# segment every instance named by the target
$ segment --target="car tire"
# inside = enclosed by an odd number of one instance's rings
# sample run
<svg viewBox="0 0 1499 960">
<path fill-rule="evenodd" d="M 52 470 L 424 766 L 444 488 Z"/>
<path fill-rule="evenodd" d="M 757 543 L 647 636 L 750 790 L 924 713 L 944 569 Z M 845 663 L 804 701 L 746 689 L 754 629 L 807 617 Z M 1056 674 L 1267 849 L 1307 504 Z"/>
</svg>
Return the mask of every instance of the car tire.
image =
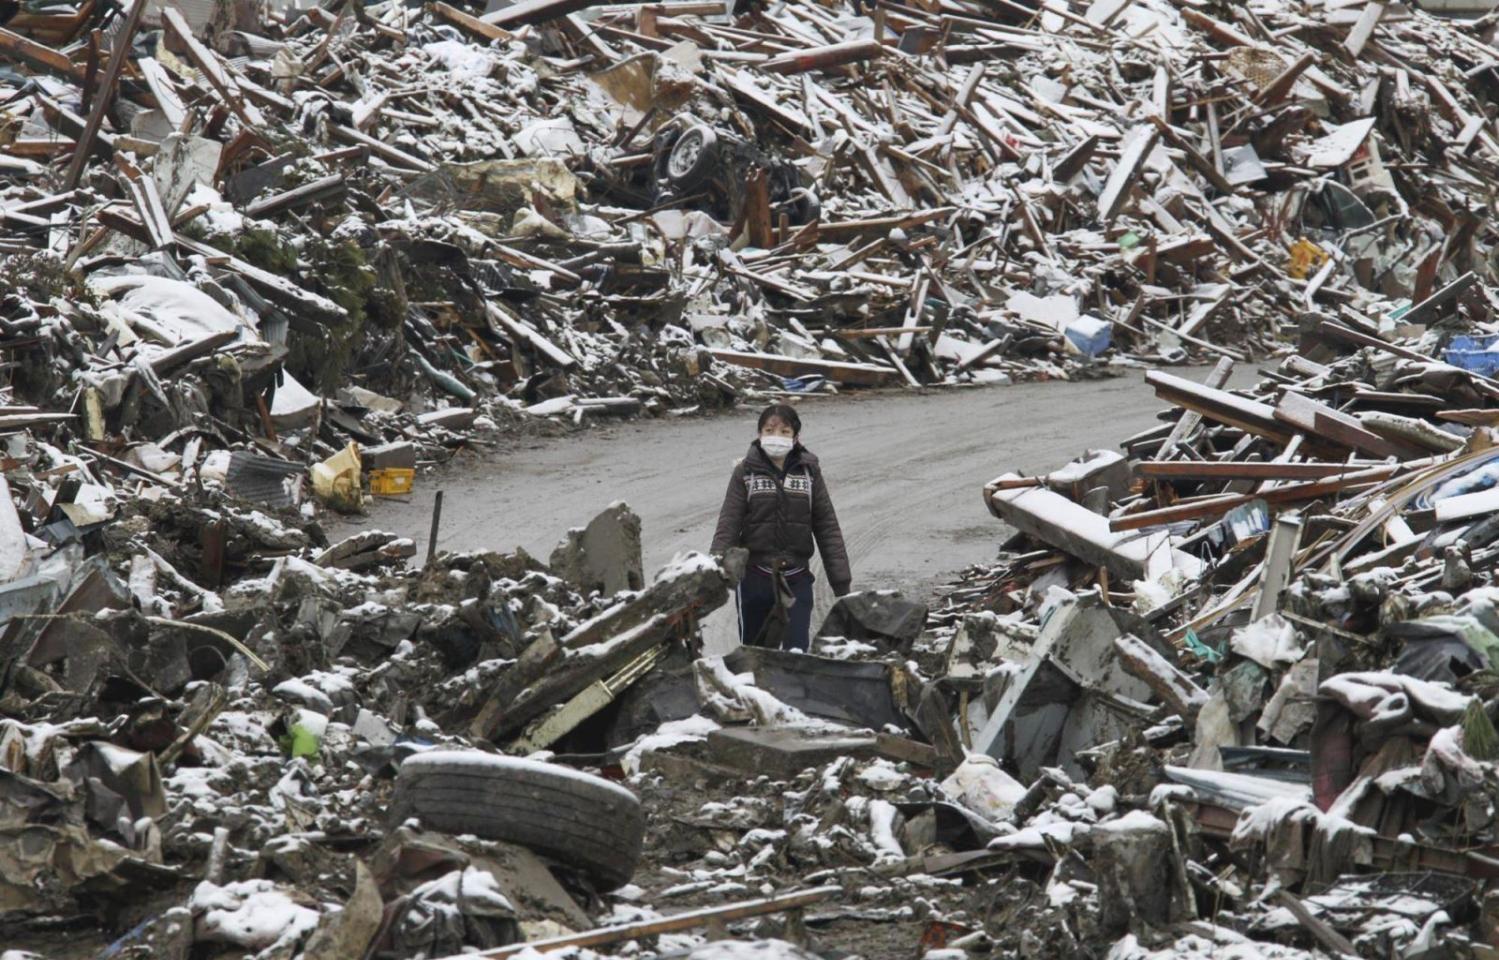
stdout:
<svg viewBox="0 0 1499 960">
<path fill-rule="evenodd" d="M 792 209 L 792 224 L 801 226 L 817 222 L 821 217 L 821 206 L 820 201 L 816 194 L 808 189 L 796 199 Z"/>
<path fill-rule="evenodd" d="M 689 127 L 680 135 L 672 146 L 666 162 L 666 170 L 669 180 L 679 188 L 690 189 L 710 177 L 717 163 L 718 136 L 713 129 L 704 125 Z"/>
<path fill-rule="evenodd" d="M 465 750 L 434 750 L 414 755 L 400 765 L 391 811 L 392 827 L 414 816 L 425 826 L 449 834 L 466 834 L 518 844 L 587 876 L 601 890 L 613 890 L 629 882 L 641 856 L 645 820 L 637 797 L 616 783 L 558 765 Z"/>
</svg>

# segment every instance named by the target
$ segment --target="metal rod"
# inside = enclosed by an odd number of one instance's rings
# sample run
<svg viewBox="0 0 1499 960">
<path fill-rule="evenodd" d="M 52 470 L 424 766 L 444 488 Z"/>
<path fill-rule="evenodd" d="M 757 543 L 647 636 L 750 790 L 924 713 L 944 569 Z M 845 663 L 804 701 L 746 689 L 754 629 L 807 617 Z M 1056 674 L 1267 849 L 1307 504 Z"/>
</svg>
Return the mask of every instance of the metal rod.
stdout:
<svg viewBox="0 0 1499 960">
<path fill-rule="evenodd" d="M 678 915 L 507 946 L 441 960 L 468 960 L 475 957 L 494 958 L 508 957 L 529 950 L 547 952 L 571 946 L 596 946 L 704 926 L 713 920 L 728 921 L 794 909 L 825 901 L 843 895 L 842 887 L 825 886 L 763 899 L 691 911 Z"/>
</svg>

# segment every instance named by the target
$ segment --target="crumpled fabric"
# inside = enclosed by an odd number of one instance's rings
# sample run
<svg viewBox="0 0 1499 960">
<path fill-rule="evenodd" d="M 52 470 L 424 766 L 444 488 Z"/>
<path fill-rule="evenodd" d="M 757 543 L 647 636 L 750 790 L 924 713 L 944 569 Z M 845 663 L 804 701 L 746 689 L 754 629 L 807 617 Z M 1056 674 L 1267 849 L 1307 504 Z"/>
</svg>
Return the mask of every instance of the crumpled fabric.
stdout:
<svg viewBox="0 0 1499 960">
<path fill-rule="evenodd" d="M 1304 878 L 1316 882 L 1329 882 L 1353 864 L 1372 864 L 1372 841 L 1376 832 L 1343 817 L 1324 813 L 1309 801 L 1287 797 L 1277 797 L 1243 811 L 1230 838 L 1230 849 L 1247 850 L 1262 848 L 1267 867 L 1285 883 L 1294 885 Z"/>
<path fill-rule="evenodd" d="M 470 866 L 449 873 L 411 891 L 406 911 L 395 928 L 393 940 L 398 953 L 404 956 L 423 954 L 430 957 L 458 954 L 468 947 L 491 948 L 519 942 L 521 936 L 513 905 L 499 892 L 489 872 Z"/>
<path fill-rule="evenodd" d="M 1442 684 L 1387 672 L 1364 672 L 1338 675 L 1322 682 L 1319 693 L 1336 701 L 1356 716 L 1360 722 L 1358 733 L 1366 743 L 1397 735 L 1431 736 L 1440 728 L 1459 722 L 1471 698 L 1453 691 Z"/>
<path fill-rule="evenodd" d="M 1431 738 L 1422 761 L 1420 782 L 1429 797 L 1445 807 L 1458 806 L 1468 796 L 1480 790 L 1486 779 L 1483 766 L 1464 751 L 1460 725 L 1441 729 Z"/>
</svg>

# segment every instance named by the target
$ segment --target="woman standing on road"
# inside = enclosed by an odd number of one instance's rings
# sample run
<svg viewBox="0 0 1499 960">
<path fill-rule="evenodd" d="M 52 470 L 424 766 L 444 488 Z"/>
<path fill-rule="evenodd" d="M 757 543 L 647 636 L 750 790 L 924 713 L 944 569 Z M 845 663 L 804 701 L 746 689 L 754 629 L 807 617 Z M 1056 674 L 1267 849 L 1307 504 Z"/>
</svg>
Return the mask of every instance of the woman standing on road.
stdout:
<svg viewBox="0 0 1499 960">
<path fill-rule="evenodd" d="M 808 648 L 814 578 L 809 568 L 815 542 L 834 593 L 840 597 L 850 591 L 851 573 L 841 530 L 816 456 L 798 442 L 802 422 L 797 412 L 785 403 L 768 406 L 759 416 L 756 438 L 745 457 L 734 466 L 710 552 L 718 556 L 737 545 L 749 549 L 749 564 L 737 590 L 740 638 L 745 644 L 777 646 L 804 651 Z"/>
</svg>

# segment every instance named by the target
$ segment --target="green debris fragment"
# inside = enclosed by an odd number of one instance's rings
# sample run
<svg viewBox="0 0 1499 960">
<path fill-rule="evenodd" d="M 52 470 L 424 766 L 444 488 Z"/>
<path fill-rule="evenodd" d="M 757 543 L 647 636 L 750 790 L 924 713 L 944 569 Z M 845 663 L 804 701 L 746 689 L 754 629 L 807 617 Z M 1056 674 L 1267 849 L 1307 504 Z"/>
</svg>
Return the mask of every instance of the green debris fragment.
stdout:
<svg viewBox="0 0 1499 960">
<path fill-rule="evenodd" d="M 280 739 L 280 747 L 293 758 L 304 757 L 312 758 L 317 756 L 320 746 L 320 741 L 317 735 L 301 723 L 293 724 L 289 733 L 284 735 Z"/>
<path fill-rule="evenodd" d="M 1185 636 L 1186 646 L 1193 654 L 1210 663 L 1220 662 L 1223 658 L 1223 653 L 1204 644 L 1193 630 L 1189 628 Z"/>
</svg>

